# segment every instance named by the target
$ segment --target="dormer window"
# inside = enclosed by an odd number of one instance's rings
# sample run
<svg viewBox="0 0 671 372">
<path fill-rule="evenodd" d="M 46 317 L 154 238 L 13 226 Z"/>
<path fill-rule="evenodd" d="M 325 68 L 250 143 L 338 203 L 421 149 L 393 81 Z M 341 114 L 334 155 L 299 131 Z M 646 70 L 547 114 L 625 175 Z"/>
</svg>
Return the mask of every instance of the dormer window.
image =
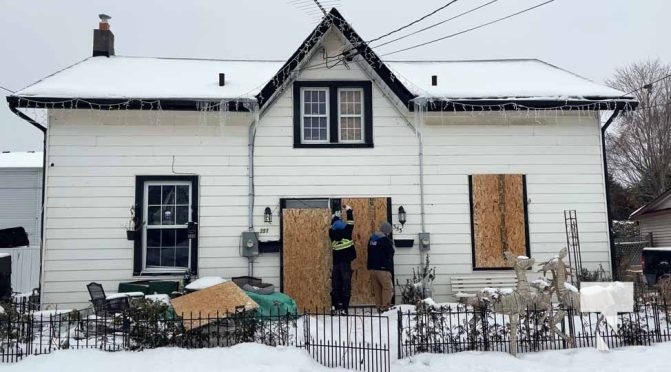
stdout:
<svg viewBox="0 0 671 372">
<path fill-rule="evenodd" d="M 370 81 L 299 81 L 294 83 L 294 147 L 373 147 L 372 122 L 372 102 L 371 91 L 372 85 Z"/>
</svg>

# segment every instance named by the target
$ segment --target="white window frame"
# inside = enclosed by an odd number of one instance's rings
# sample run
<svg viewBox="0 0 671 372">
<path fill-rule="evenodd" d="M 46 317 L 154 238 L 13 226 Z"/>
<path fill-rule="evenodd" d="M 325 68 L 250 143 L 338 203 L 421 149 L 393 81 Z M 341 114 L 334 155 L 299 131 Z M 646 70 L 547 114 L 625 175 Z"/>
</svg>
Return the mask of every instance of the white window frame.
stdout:
<svg viewBox="0 0 671 372">
<path fill-rule="evenodd" d="M 331 123 L 330 116 L 330 106 L 329 87 L 302 87 L 300 90 L 300 106 L 301 138 L 301 143 L 308 144 L 315 144 L 330 143 L 330 127 Z M 321 91 L 325 92 L 325 107 L 326 111 L 324 115 L 318 114 L 317 115 L 313 114 L 305 115 L 304 91 Z M 306 140 L 305 138 L 304 119 L 307 117 L 326 118 L 326 140 Z"/>
<path fill-rule="evenodd" d="M 144 197 L 142 201 L 143 214 L 142 231 L 142 273 L 183 273 L 185 269 L 191 270 L 191 254 L 193 242 L 189 239 L 188 242 L 188 252 L 187 267 L 153 267 L 147 267 L 147 243 L 149 224 L 149 216 L 148 212 L 149 202 L 149 186 L 189 186 L 188 199 L 189 197 L 188 208 L 189 209 L 187 223 L 192 220 L 193 212 L 193 203 L 192 196 L 194 187 L 191 181 L 145 181 L 143 186 L 144 190 Z M 151 229 L 164 229 L 187 228 L 187 224 L 179 225 L 151 225 Z M 174 218 L 176 219 L 177 213 L 175 212 Z"/>
<path fill-rule="evenodd" d="M 365 143 L 365 102 L 364 88 L 352 87 L 337 88 L 337 101 L 338 113 L 337 117 L 338 135 L 338 143 Z M 341 99 L 340 92 L 355 91 L 360 92 L 361 102 L 361 114 L 341 114 Z M 342 125 L 341 118 L 360 118 L 361 128 L 361 140 L 342 140 Z"/>
</svg>

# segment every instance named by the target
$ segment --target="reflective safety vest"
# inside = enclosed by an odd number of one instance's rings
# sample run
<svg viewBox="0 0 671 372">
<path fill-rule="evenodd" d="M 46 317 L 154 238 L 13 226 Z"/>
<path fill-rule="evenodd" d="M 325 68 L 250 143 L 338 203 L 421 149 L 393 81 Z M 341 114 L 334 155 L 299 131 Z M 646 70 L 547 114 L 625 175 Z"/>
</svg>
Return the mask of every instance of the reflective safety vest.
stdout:
<svg viewBox="0 0 671 372">
<path fill-rule="evenodd" d="M 338 241 L 333 241 L 331 242 L 331 246 L 332 250 L 336 251 L 341 250 L 352 247 L 354 243 L 351 239 L 347 239 L 345 238 Z"/>
</svg>

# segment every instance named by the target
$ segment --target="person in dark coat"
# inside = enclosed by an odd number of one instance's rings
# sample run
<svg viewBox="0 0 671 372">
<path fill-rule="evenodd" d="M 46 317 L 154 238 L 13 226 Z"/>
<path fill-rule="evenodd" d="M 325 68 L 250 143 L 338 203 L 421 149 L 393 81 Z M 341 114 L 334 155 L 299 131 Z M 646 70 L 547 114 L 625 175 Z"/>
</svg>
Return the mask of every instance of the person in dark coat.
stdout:
<svg viewBox="0 0 671 372">
<path fill-rule="evenodd" d="M 367 267 L 370 272 L 378 311 L 383 312 L 389 310 L 393 296 L 394 287 L 393 286 L 392 276 L 394 265 L 393 261 L 394 251 L 393 242 L 391 238 L 392 226 L 387 221 L 381 225 L 380 231 L 374 233 L 369 240 L 368 247 L 368 258 Z"/>
<path fill-rule="evenodd" d="M 354 220 L 352 208 L 349 206 L 345 206 L 346 212 L 346 221 L 342 220 L 338 213 L 334 214 L 332 221 L 332 225 L 329 231 L 329 237 L 331 241 L 331 245 L 333 261 L 331 282 L 332 286 L 331 295 L 332 313 L 347 314 L 349 306 L 351 294 L 351 284 L 352 274 L 351 263 L 356 257 L 356 252 L 352 238 L 354 226 Z"/>
</svg>

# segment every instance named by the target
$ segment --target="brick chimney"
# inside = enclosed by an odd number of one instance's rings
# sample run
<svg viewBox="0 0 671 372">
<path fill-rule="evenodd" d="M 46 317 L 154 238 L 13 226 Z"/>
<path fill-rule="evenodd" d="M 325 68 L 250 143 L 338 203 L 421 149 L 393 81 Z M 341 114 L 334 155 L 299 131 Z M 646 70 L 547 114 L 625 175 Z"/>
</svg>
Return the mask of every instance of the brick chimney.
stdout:
<svg viewBox="0 0 671 372">
<path fill-rule="evenodd" d="M 100 21 L 99 24 L 99 28 L 93 30 L 93 52 L 92 54 L 94 57 L 99 56 L 105 56 L 107 57 L 115 55 L 114 48 L 114 35 L 110 30 L 110 26 L 108 20 L 112 18 L 105 14 L 99 14 Z"/>
</svg>

